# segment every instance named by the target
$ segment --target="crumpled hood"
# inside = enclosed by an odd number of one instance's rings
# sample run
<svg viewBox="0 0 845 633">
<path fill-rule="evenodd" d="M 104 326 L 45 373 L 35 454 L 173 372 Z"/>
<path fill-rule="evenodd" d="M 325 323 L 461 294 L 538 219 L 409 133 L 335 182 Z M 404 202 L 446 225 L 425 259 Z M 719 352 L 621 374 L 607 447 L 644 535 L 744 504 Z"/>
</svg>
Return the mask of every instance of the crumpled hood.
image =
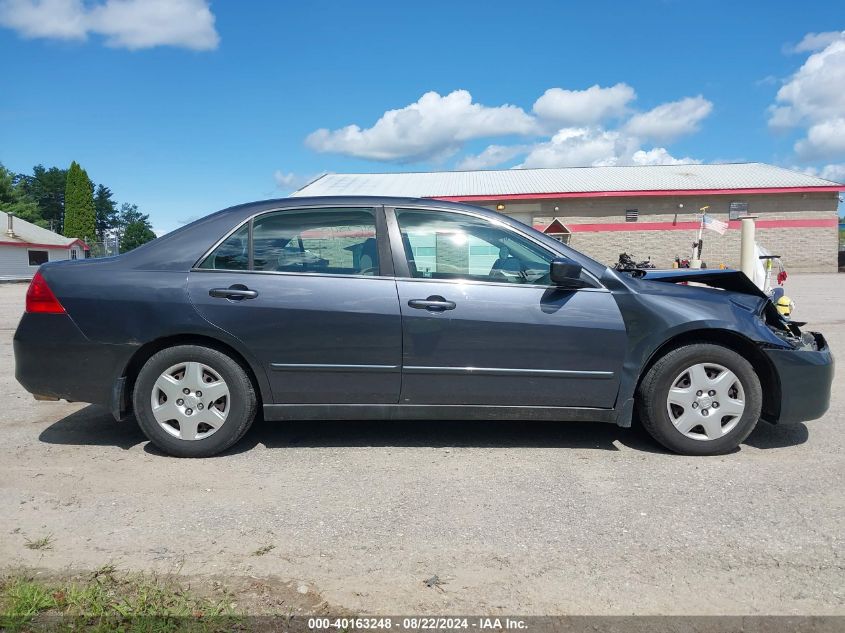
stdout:
<svg viewBox="0 0 845 633">
<path fill-rule="evenodd" d="M 806 323 L 789 320 L 778 312 L 770 297 L 761 290 L 741 271 L 726 269 L 681 269 L 663 270 L 639 269 L 634 271 L 628 271 L 635 280 L 651 282 L 664 282 L 673 289 L 672 294 L 679 298 L 700 299 L 703 292 L 712 299 L 715 288 L 722 292 L 717 292 L 730 302 L 762 317 L 767 325 L 775 330 L 788 333 L 796 344 L 806 344 L 806 338 L 800 328 Z M 690 282 L 710 287 L 708 288 L 692 285 L 675 285 L 681 282 Z"/>
<path fill-rule="evenodd" d="M 635 278 L 653 281 L 659 281 L 671 283 L 688 282 L 693 282 L 728 291 L 751 295 L 764 299 L 768 298 L 743 272 L 730 269 L 672 269 L 668 270 L 638 269 L 630 272 Z"/>
</svg>

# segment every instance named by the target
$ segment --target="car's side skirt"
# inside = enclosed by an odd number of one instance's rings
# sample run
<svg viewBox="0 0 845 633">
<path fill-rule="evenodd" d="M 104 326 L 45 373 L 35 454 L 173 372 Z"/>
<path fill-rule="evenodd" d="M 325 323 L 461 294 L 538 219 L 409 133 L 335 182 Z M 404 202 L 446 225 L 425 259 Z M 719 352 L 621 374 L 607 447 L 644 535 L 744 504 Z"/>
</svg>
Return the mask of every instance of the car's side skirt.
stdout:
<svg viewBox="0 0 845 633">
<path fill-rule="evenodd" d="M 265 420 L 279 421 L 288 420 L 424 420 L 431 419 L 472 420 L 581 421 L 616 422 L 616 411 L 612 409 L 573 407 L 508 406 L 474 405 L 428 405 L 394 404 L 273 404 L 263 406 Z"/>
</svg>

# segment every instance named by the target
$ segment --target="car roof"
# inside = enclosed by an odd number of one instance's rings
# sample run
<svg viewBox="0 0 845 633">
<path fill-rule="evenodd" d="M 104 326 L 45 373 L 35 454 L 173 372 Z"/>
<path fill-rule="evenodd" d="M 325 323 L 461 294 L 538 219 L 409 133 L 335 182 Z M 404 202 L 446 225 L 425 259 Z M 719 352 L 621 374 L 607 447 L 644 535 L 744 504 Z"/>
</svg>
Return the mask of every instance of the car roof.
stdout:
<svg viewBox="0 0 845 633">
<path fill-rule="evenodd" d="M 463 203 L 447 201 L 431 198 L 398 197 L 384 196 L 323 196 L 278 198 L 251 202 L 237 205 L 223 210 L 217 213 L 246 213 L 253 214 L 265 210 L 282 208 L 286 209 L 305 208 L 328 205 L 333 206 L 339 206 L 350 205 L 359 206 L 363 205 L 399 207 L 404 205 L 433 207 L 437 208 L 470 209 L 490 212 L 489 209 Z"/>
</svg>

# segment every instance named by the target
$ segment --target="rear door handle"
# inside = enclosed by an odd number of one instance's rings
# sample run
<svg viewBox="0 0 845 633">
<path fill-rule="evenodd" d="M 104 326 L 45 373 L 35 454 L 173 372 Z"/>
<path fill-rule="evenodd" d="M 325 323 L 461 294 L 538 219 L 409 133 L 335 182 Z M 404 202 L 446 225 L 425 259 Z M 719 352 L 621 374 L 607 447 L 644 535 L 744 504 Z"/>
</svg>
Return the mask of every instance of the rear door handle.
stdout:
<svg viewBox="0 0 845 633">
<path fill-rule="evenodd" d="M 227 288 L 214 288 L 209 290 L 209 296 L 217 298 L 222 298 L 234 300 L 252 299 L 258 297 L 258 292 L 254 290 L 249 289 L 245 286 L 241 284 L 235 284 Z"/>
<path fill-rule="evenodd" d="M 448 310 L 452 310 L 456 308 L 455 302 L 449 301 L 441 296 L 431 296 L 426 299 L 413 299 L 408 301 L 409 307 L 417 309 L 425 309 L 432 312 L 440 312 Z"/>
</svg>

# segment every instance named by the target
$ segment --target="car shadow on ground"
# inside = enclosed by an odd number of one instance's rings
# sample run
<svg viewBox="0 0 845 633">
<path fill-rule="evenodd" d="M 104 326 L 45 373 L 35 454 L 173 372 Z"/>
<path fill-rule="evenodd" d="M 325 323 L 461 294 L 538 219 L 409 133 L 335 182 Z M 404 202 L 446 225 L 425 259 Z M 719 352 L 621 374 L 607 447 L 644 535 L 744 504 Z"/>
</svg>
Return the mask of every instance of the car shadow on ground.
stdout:
<svg viewBox="0 0 845 633">
<path fill-rule="evenodd" d="M 752 433 L 743 444 L 760 449 L 770 449 L 785 448 L 804 444 L 809 438 L 809 430 L 806 424 L 800 423 L 776 425 L 760 422 Z"/>
<path fill-rule="evenodd" d="M 259 445 L 272 449 L 284 449 L 334 447 L 380 447 L 557 448 L 574 448 L 617 451 L 623 446 L 644 452 L 669 454 L 648 436 L 638 424 L 628 430 L 608 423 L 582 422 L 506 421 L 338 421 L 267 422 L 258 419 L 253 427 L 239 443 L 223 454 L 230 455 L 246 452 Z M 39 439 L 48 444 L 114 446 L 127 450 L 143 442 L 148 453 L 160 455 L 164 454 L 149 443 L 132 418 L 117 423 L 105 408 L 90 405 L 52 424 L 40 434 Z M 744 444 L 759 449 L 776 449 L 804 444 L 810 435 L 805 424 L 773 425 L 761 422 Z"/>
<path fill-rule="evenodd" d="M 102 446 L 116 446 L 122 449 L 127 450 L 147 440 L 134 420 L 129 420 L 118 423 L 107 409 L 94 405 L 90 405 L 55 422 L 45 429 L 39 436 L 40 441 L 50 444 Z"/>
</svg>

